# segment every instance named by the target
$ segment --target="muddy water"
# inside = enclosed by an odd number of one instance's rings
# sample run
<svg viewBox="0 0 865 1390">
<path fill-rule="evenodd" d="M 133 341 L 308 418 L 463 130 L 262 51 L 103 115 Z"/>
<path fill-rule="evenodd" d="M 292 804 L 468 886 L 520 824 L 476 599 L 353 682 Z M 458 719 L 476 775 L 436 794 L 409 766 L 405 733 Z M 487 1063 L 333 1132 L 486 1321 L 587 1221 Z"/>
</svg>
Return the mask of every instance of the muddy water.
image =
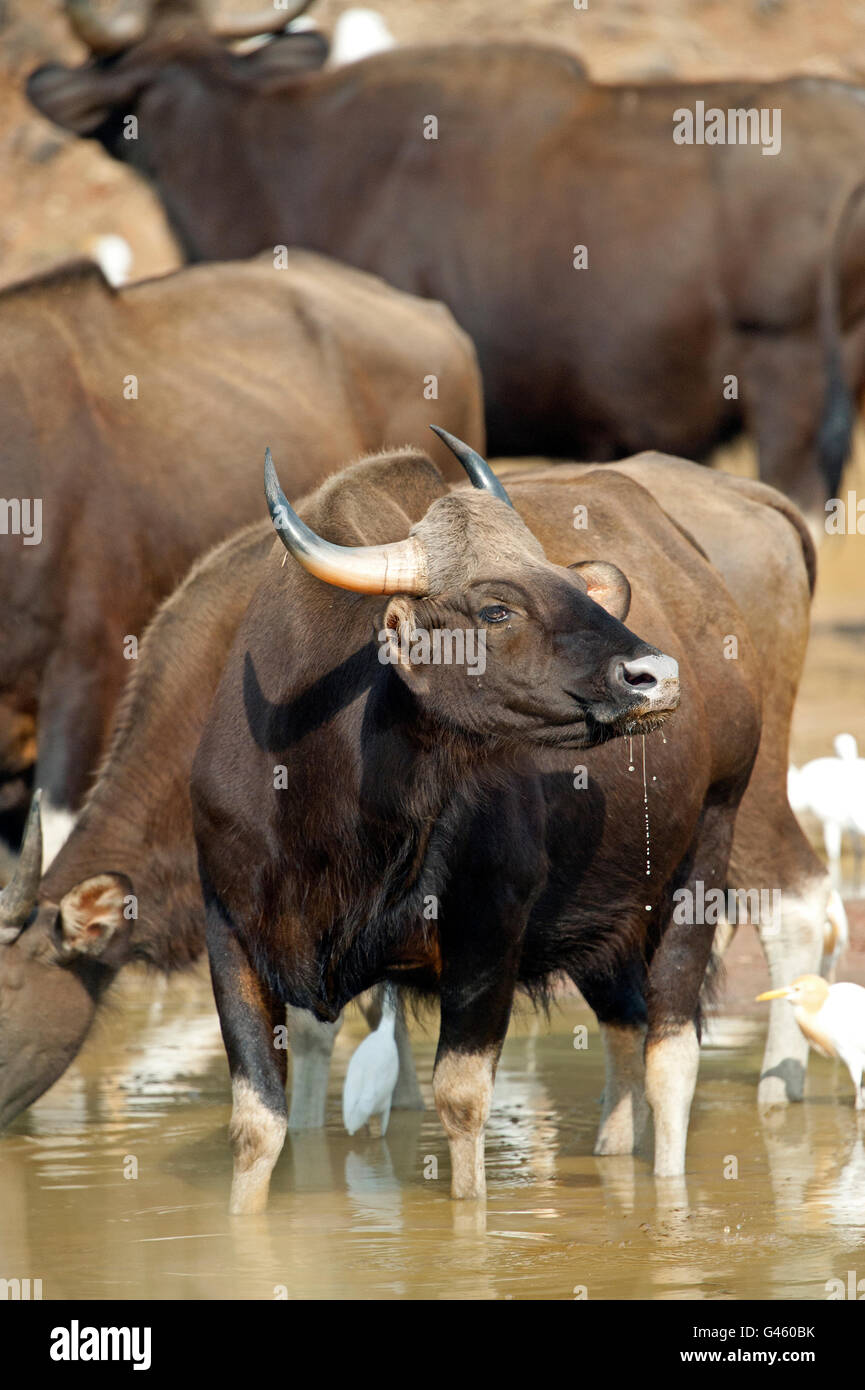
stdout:
<svg viewBox="0 0 865 1390">
<path fill-rule="evenodd" d="M 590 1298 L 824 1299 L 826 1280 L 865 1268 L 865 1127 L 854 1114 L 846 1074 L 818 1058 L 812 1064 L 808 1102 L 761 1123 L 753 1100 L 761 1037 L 751 1020 L 718 1020 L 714 1046 L 704 1050 L 685 1181 L 654 1182 L 646 1156 L 597 1160 L 591 1153 L 604 1070 L 593 1016 L 572 999 L 557 1008 L 550 1027 L 527 1012 L 515 1021 L 504 1050 L 487 1137 L 489 1195 L 485 1215 L 449 1200 L 447 1148 L 429 1099 L 435 1025 L 415 1034 L 416 1055 L 429 1109 L 425 1113 L 394 1112 L 386 1140 L 343 1133 L 339 1092 L 350 1052 L 366 1031 L 359 1017 L 350 1019 L 337 1042 L 326 1131 L 292 1136 L 279 1163 L 267 1217 L 229 1218 L 226 1209 L 230 1170 L 226 1128 L 229 1112 L 227 1073 L 206 979 L 161 984 L 137 976 L 127 981 L 79 1060 L 56 1087 L 0 1138 L 0 1277 L 42 1279 L 43 1298 L 508 1298 L 572 1299 L 582 1285 Z M 588 1026 L 588 1047 L 574 1049 L 574 1028 Z"/>
</svg>

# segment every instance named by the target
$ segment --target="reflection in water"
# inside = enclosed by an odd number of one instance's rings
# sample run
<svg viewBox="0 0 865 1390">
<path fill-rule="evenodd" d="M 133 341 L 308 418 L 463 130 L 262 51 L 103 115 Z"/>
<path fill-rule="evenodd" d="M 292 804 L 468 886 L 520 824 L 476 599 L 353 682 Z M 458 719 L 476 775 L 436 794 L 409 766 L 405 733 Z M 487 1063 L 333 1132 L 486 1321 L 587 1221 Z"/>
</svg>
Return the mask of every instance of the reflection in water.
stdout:
<svg viewBox="0 0 865 1390">
<path fill-rule="evenodd" d="M 564 1001 L 548 1025 L 526 1011 L 517 1016 L 503 1055 L 487 1137 L 488 1203 L 451 1203 L 447 1147 L 432 1106 L 429 1084 L 435 1045 L 433 1025 L 414 1039 L 428 1110 L 393 1113 L 385 1141 L 362 1131 L 350 1140 L 341 1127 L 340 1090 L 348 1058 L 366 1026 L 351 1018 L 337 1042 L 326 1130 L 290 1133 L 274 1179 L 270 1211 L 261 1217 L 231 1218 L 226 1209 L 231 1163 L 226 1131 L 230 1106 L 227 1070 L 206 978 L 191 976 L 164 990 L 155 981 L 133 976 L 68 1075 L 0 1140 L 0 1277 L 42 1279 L 44 1298 L 575 1298 L 585 1289 L 589 1298 L 824 1298 L 826 1281 L 844 1273 L 865 1246 L 865 1126 L 853 1111 L 840 1068 L 815 1059 L 806 1103 L 760 1117 L 754 1101 L 762 1037 L 740 1021 L 716 1019 L 712 1047 L 704 1049 L 685 1180 L 653 1180 L 649 1145 L 635 1156 L 600 1159 L 591 1155 L 604 1075 L 601 1045 L 590 1015 L 573 1000 Z M 572 1046 L 577 1022 L 589 1025 L 589 1048 Z"/>
</svg>

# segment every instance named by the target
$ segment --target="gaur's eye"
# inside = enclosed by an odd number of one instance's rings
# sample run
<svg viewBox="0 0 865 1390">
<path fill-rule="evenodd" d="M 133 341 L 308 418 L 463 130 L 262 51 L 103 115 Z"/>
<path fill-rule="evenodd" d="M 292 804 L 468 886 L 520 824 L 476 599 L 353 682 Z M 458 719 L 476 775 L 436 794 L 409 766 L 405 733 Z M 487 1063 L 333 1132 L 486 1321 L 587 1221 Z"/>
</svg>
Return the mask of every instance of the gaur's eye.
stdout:
<svg viewBox="0 0 865 1390">
<path fill-rule="evenodd" d="M 481 610 L 479 615 L 482 620 L 491 623 L 501 623 L 511 616 L 511 610 L 500 604 L 485 607 Z"/>
</svg>

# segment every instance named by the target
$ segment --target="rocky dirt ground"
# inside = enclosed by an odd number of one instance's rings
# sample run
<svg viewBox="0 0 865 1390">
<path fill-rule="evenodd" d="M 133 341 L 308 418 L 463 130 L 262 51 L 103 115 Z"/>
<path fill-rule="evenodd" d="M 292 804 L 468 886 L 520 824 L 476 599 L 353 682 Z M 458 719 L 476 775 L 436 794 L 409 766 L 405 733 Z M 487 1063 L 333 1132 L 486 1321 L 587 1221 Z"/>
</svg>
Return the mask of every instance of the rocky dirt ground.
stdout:
<svg viewBox="0 0 865 1390">
<path fill-rule="evenodd" d="M 378 0 L 376 6 L 400 43 L 494 38 L 551 41 L 574 49 L 600 81 L 712 79 L 748 75 L 767 79 L 801 72 L 865 82 L 865 0 L 593 0 L 578 10 L 572 0 L 446 0 Z M 30 109 L 22 92 L 26 75 L 41 62 L 82 60 L 84 51 L 71 36 L 57 0 L 0 0 L 0 286 L 87 252 L 98 236 L 119 232 L 132 246 L 136 278 L 167 271 L 180 262 L 157 201 L 142 183 L 91 145 L 62 135 Z M 823 547 L 811 647 L 795 723 L 792 755 L 798 762 L 830 752 L 833 734 L 849 728 L 865 751 L 865 542 L 860 537 L 830 538 Z M 744 931 L 731 951 L 730 991 L 744 1000 L 750 993 L 759 950 L 754 935 Z M 856 946 L 843 975 L 865 981 L 865 902 L 848 902 Z M 847 484 L 865 497 L 865 449 L 861 432 Z M 327 30 L 347 4 L 323 0 L 310 11 Z M 749 448 L 742 446 L 725 458 L 724 465 L 749 472 L 754 465 Z M 222 9 L 259 11 L 253 0 L 236 0 Z"/>
</svg>

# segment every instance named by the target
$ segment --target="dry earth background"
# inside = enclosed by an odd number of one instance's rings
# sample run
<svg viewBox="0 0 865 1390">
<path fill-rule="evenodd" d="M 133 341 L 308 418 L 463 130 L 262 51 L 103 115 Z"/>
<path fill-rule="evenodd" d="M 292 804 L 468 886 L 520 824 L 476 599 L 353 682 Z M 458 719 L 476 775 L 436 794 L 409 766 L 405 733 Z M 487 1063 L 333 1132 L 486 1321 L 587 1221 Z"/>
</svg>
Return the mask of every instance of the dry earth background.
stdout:
<svg viewBox="0 0 865 1390">
<path fill-rule="evenodd" d="M 555 42 L 577 51 L 595 78 L 605 81 L 778 77 L 800 72 L 865 82 L 865 0 L 588 0 L 588 9 L 576 11 L 571 0 L 377 0 L 376 7 L 400 43 L 503 38 Z M 97 236 L 119 232 L 133 248 L 135 278 L 166 272 L 180 262 L 157 201 L 135 175 L 108 159 L 98 147 L 63 135 L 31 110 L 22 93 L 26 76 L 39 63 L 52 60 L 80 61 L 84 51 L 70 35 L 57 0 L 0 0 L 0 286 L 87 251 Z M 854 733 L 865 751 L 865 537 L 831 537 L 823 544 L 811 645 L 795 722 L 792 755 L 796 762 L 830 753 L 832 737 L 842 729 Z M 730 992 L 743 1004 L 753 994 L 756 942 L 743 936 L 731 952 Z M 848 902 L 855 943 L 842 976 L 865 981 L 865 904 Z M 865 498 L 865 437 L 860 427 L 855 458 L 844 483 Z M 743 444 L 725 454 L 721 463 L 737 471 L 752 471 L 752 451 Z M 326 30 L 347 5 L 323 0 L 310 11 Z M 235 0 L 224 9 L 258 11 L 261 5 Z"/>
</svg>

